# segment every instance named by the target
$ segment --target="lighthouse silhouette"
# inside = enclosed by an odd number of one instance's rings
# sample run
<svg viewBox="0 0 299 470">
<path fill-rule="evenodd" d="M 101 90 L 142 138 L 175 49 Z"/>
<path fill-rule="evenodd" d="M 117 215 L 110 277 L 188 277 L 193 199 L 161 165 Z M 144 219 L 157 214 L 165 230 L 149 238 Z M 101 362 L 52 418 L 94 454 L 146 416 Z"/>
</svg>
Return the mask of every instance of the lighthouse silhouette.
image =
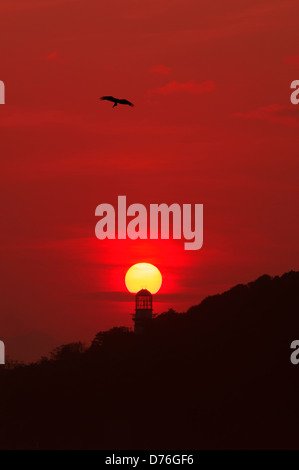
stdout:
<svg viewBox="0 0 299 470">
<path fill-rule="evenodd" d="M 135 295 L 135 314 L 133 314 L 134 328 L 134 332 L 138 334 L 143 333 L 148 327 L 153 317 L 153 298 L 151 293 L 146 289 L 142 289 Z"/>
</svg>

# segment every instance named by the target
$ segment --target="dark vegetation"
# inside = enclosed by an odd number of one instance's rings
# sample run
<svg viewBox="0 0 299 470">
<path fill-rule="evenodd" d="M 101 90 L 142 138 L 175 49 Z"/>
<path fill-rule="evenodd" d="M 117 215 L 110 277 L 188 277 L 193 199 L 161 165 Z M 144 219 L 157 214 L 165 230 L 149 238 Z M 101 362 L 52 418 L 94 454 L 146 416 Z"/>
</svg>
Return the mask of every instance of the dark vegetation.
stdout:
<svg viewBox="0 0 299 470">
<path fill-rule="evenodd" d="M 297 448 L 299 423 L 299 368 L 290 363 L 290 343 L 299 337 L 299 272 L 290 272 L 280 277 L 271 278 L 266 275 L 247 285 L 239 285 L 222 294 L 207 298 L 199 305 L 182 314 L 170 311 L 154 319 L 149 330 L 142 335 L 136 335 L 125 328 L 117 328 L 97 334 L 91 346 L 87 349 L 80 343 L 67 344 L 55 350 L 50 358 L 35 364 L 0 369 L 0 449 L 38 448 L 43 449 L 205 449 L 240 448 Z"/>
</svg>

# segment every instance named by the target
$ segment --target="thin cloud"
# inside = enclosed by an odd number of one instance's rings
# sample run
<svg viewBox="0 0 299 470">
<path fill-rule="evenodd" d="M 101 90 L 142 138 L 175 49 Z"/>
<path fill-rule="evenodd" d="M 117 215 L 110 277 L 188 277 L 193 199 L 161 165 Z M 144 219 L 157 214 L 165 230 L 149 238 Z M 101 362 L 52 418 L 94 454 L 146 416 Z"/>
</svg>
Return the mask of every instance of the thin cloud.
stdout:
<svg viewBox="0 0 299 470">
<path fill-rule="evenodd" d="M 17 10 L 38 9 L 50 7 L 60 6 L 61 4 L 70 3 L 78 0 L 42 0 L 44 1 L 38 0 L 2 0 L 1 5 L 1 12 L 9 12 L 13 11 L 14 12 Z"/>
<path fill-rule="evenodd" d="M 45 60 L 49 62 L 55 62 L 60 63 L 65 61 L 59 57 L 57 51 L 54 51 L 44 57 L 44 61 Z"/>
<path fill-rule="evenodd" d="M 165 76 L 170 74 L 172 70 L 171 67 L 166 66 L 162 64 L 158 64 L 160 65 L 156 65 L 149 68 L 149 72 L 154 74 L 161 75 Z"/>
<path fill-rule="evenodd" d="M 299 66 L 299 55 L 294 55 L 290 56 L 284 57 L 284 62 L 285 62 L 290 65 Z"/>
<path fill-rule="evenodd" d="M 248 112 L 242 112 L 233 114 L 233 116 L 238 117 L 249 119 L 260 120 L 281 124 L 292 127 L 299 127 L 299 109 L 293 106 L 289 106 L 273 104 L 272 105 L 264 106 Z"/>
<path fill-rule="evenodd" d="M 97 291 L 99 292 L 94 292 L 78 293 L 77 296 L 90 301 L 100 301 L 123 302 L 129 302 L 131 303 L 135 296 L 131 293 L 124 291 Z M 180 300 L 184 301 L 186 296 L 185 292 L 174 292 L 169 293 L 159 293 L 155 294 L 155 302 L 172 302 L 175 300 Z"/>
<path fill-rule="evenodd" d="M 198 83 L 193 80 L 188 80 L 190 81 L 180 83 L 174 80 L 161 87 L 148 91 L 148 94 L 151 95 L 157 94 L 165 96 L 177 93 L 200 94 L 213 91 L 216 89 L 215 82 L 211 80 L 206 81 Z"/>
</svg>

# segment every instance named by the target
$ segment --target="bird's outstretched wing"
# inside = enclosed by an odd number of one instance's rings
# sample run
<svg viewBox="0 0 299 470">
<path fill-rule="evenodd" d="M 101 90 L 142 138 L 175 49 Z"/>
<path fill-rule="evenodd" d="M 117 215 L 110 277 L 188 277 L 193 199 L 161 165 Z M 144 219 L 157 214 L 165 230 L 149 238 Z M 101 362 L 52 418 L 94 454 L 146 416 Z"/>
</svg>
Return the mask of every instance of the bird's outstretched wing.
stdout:
<svg viewBox="0 0 299 470">
<path fill-rule="evenodd" d="M 118 102 L 120 104 L 128 105 L 130 106 L 134 106 L 134 104 L 129 101 L 125 99 L 119 99 Z"/>
<path fill-rule="evenodd" d="M 112 96 L 103 96 L 99 99 L 104 100 L 105 100 L 109 101 L 114 102 L 114 103 L 118 101 L 117 99 Z"/>
</svg>

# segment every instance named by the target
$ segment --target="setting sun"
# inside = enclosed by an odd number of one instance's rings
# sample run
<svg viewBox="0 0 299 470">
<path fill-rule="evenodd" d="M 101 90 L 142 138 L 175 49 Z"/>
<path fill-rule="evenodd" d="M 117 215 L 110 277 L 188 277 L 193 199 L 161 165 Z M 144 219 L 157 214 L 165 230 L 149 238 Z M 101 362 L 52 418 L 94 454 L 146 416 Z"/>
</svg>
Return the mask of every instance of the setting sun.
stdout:
<svg viewBox="0 0 299 470">
<path fill-rule="evenodd" d="M 128 290 L 132 293 L 136 293 L 142 289 L 147 289 L 153 294 L 158 292 L 162 284 L 162 276 L 158 268 L 151 264 L 147 263 L 137 263 L 129 268 L 126 274 L 125 279 L 125 283 Z"/>
</svg>

